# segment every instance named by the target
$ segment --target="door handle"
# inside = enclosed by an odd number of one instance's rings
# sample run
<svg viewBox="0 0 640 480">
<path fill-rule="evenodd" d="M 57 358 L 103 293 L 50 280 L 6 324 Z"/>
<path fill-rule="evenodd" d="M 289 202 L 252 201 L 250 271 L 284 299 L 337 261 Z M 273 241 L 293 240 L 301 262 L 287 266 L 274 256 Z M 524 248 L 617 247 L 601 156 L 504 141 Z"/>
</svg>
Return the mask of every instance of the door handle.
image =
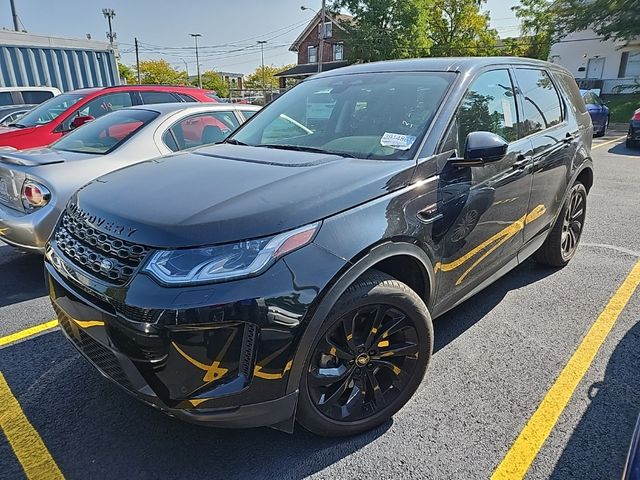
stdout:
<svg viewBox="0 0 640 480">
<path fill-rule="evenodd" d="M 563 140 L 564 143 L 570 143 L 576 139 L 576 136 L 568 132 Z"/>
<path fill-rule="evenodd" d="M 512 164 L 513 169 L 515 170 L 520 169 L 524 169 L 531 165 L 532 163 L 532 157 L 530 156 L 526 156 L 521 154 L 517 157 L 516 161 Z"/>
</svg>

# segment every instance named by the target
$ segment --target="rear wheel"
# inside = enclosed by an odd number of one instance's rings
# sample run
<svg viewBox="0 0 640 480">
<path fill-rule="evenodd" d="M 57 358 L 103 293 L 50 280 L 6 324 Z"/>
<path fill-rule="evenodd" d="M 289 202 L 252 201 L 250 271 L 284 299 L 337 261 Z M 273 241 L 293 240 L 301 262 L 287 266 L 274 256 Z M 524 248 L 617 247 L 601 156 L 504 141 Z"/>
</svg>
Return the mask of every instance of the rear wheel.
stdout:
<svg viewBox="0 0 640 480">
<path fill-rule="evenodd" d="M 586 209 L 587 193 L 586 189 L 582 183 L 578 182 L 573 186 L 558 218 L 545 242 L 533 256 L 534 260 L 540 263 L 557 267 L 563 267 L 573 258 L 581 237 L 586 216 Z"/>
<path fill-rule="evenodd" d="M 430 316 L 424 303 L 416 293 L 403 283 L 384 273 L 371 270 L 355 281 L 340 298 L 324 322 L 307 358 L 301 383 L 297 420 L 309 431 L 324 436 L 352 435 L 371 429 L 387 420 L 409 400 L 422 380 L 432 353 L 433 343 L 433 329 Z"/>
</svg>

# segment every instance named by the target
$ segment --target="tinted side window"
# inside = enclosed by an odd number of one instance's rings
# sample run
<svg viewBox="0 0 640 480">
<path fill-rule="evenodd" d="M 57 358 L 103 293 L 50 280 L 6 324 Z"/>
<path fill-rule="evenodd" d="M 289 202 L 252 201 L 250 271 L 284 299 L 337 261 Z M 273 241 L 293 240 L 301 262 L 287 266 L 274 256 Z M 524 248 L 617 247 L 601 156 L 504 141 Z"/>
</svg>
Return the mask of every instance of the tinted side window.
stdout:
<svg viewBox="0 0 640 480">
<path fill-rule="evenodd" d="M 0 105 L 13 105 L 13 100 L 10 92 L 1 92 L 0 95 Z"/>
<path fill-rule="evenodd" d="M 170 103 L 180 101 L 172 93 L 166 92 L 141 91 L 140 93 L 144 104 Z"/>
<path fill-rule="evenodd" d="M 559 96 L 548 74 L 544 70 L 528 69 L 515 69 L 515 76 L 524 101 L 523 122 L 525 129 L 525 135 L 535 133 L 558 124 L 562 122 L 562 110 Z"/>
<path fill-rule="evenodd" d="M 114 93 L 102 95 L 90 101 L 78 109 L 61 124 L 64 132 L 71 129 L 70 125 L 74 118 L 78 116 L 91 116 L 95 118 L 98 118 L 113 111 L 132 106 L 131 95 L 127 92 L 117 92 L 119 93 Z"/>
<path fill-rule="evenodd" d="M 468 134 L 475 131 L 488 131 L 496 134 L 511 142 L 518 138 L 517 129 L 517 112 L 513 87 L 508 70 L 494 70 L 482 74 L 472 83 L 464 97 L 456 115 L 456 120 L 458 128 L 458 150 L 460 154 L 464 149 L 464 145 Z"/>
<path fill-rule="evenodd" d="M 48 91 L 21 91 L 25 104 L 38 104 L 43 102 L 53 97 L 53 93 Z"/>
<path fill-rule="evenodd" d="M 185 102 L 198 102 L 194 98 L 188 95 L 179 93 L 174 94 L 182 101 Z"/>
<path fill-rule="evenodd" d="M 569 100 L 571 105 L 580 113 L 586 113 L 586 109 L 585 104 L 582 98 L 577 84 L 574 78 L 566 74 L 560 73 L 555 73 L 554 78 L 559 81 L 561 87 L 565 94 L 565 98 Z"/>
<path fill-rule="evenodd" d="M 241 110 L 241 112 L 245 118 L 247 120 L 257 113 L 257 111 L 243 110 Z"/>
</svg>

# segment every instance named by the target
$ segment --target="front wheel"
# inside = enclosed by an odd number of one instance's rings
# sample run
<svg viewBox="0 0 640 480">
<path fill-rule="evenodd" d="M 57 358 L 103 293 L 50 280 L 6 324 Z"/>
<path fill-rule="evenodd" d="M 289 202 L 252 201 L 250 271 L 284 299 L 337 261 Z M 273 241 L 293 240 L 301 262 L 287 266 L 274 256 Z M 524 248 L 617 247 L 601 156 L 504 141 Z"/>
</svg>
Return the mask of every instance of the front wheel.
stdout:
<svg viewBox="0 0 640 480">
<path fill-rule="evenodd" d="M 342 295 L 325 320 L 306 360 L 301 383 L 297 418 L 300 424 L 311 432 L 325 436 L 340 436 L 357 434 L 368 430 L 384 422 L 397 412 L 412 396 L 422 380 L 432 353 L 433 343 L 433 329 L 429 312 L 420 297 L 405 284 L 386 274 L 373 270 L 358 278 Z"/>
<path fill-rule="evenodd" d="M 576 182 L 573 186 L 558 218 L 545 242 L 532 257 L 539 263 L 556 267 L 563 267 L 572 259 L 575 253 L 583 231 L 586 214 L 587 191 L 582 183 Z"/>
</svg>

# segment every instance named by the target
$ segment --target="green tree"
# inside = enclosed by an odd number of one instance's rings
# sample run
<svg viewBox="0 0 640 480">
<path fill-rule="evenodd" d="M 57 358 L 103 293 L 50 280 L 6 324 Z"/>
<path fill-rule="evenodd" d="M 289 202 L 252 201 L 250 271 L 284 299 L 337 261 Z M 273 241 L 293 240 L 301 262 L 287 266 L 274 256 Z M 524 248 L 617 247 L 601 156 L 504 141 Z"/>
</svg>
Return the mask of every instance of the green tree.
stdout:
<svg viewBox="0 0 640 480">
<path fill-rule="evenodd" d="M 520 4 L 511 8 L 517 18 L 521 21 L 521 32 L 524 38 L 521 44 L 527 44 L 522 56 L 546 60 L 549 56 L 551 45 L 556 35 L 556 24 L 557 20 L 554 5 L 548 0 L 521 0 Z"/>
<path fill-rule="evenodd" d="M 183 71 L 179 71 L 175 69 L 164 59 L 158 60 L 146 60 L 140 61 L 141 84 L 173 84 L 184 85 L 188 83 L 187 73 Z"/>
<path fill-rule="evenodd" d="M 252 73 L 247 76 L 245 82 L 244 81 L 245 88 L 252 89 L 263 89 L 263 77 L 266 90 L 277 89 L 279 86 L 279 79 L 274 76 L 278 73 L 293 67 L 293 65 L 287 65 L 278 67 L 273 65 L 264 65 L 264 73 L 261 65 Z"/>
<path fill-rule="evenodd" d="M 229 93 L 229 88 L 227 84 L 219 73 L 212 70 L 209 70 L 201 73 L 202 86 L 204 89 L 211 90 L 215 91 L 218 96 L 223 97 L 228 97 Z M 194 86 L 198 86 L 198 81 L 197 78 L 191 82 Z"/>
<path fill-rule="evenodd" d="M 341 26 L 345 29 L 347 39 L 350 46 L 349 53 L 350 60 L 373 61 L 413 57 L 426 55 L 429 50 L 430 43 L 420 23 L 424 15 L 424 8 L 419 4 L 419 0 L 334 0 L 331 6 L 334 11 L 348 10 L 353 17 L 352 21 L 342 22 Z"/>
<path fill-rule="evenodd" d="M 558 0 L 553 3 L 552 12 L 557 23 L 558 36 L 564 36 L 572 32 L 592 28 L 597 34 L 602 36 L 606 39 L 612 38 L 626 40 L 640 36 L 640 0 Z"/>
<path fill-rule="evenodd" d="M 120 78 L 125 80 L 127 84 L 135 84 L 137 80 L 135 70 L 127 65 L 118 62 L 118 70 Z"/>
<path fill-rule="evenodd" d="M 430 56 L 485 56 L 495 54 L 498 37 L 497 31 L 489 27 L 490 19 L 489 13 L 483 13 L 479 10 L 487 0 L 422 0 L 422 19 L 421 24 L 432 44 L 430 51 Z"/>
<path fill-rule="evenodd" d="M 516 38 L 511 37 L 503 39 L 498 43 L 501 43 L 498 54 L 505 56 L 511 56 L 524 57 L 528 56 L 528 52 L 531 42 L 528 38 L 524 37 Z"/>
</svg>

